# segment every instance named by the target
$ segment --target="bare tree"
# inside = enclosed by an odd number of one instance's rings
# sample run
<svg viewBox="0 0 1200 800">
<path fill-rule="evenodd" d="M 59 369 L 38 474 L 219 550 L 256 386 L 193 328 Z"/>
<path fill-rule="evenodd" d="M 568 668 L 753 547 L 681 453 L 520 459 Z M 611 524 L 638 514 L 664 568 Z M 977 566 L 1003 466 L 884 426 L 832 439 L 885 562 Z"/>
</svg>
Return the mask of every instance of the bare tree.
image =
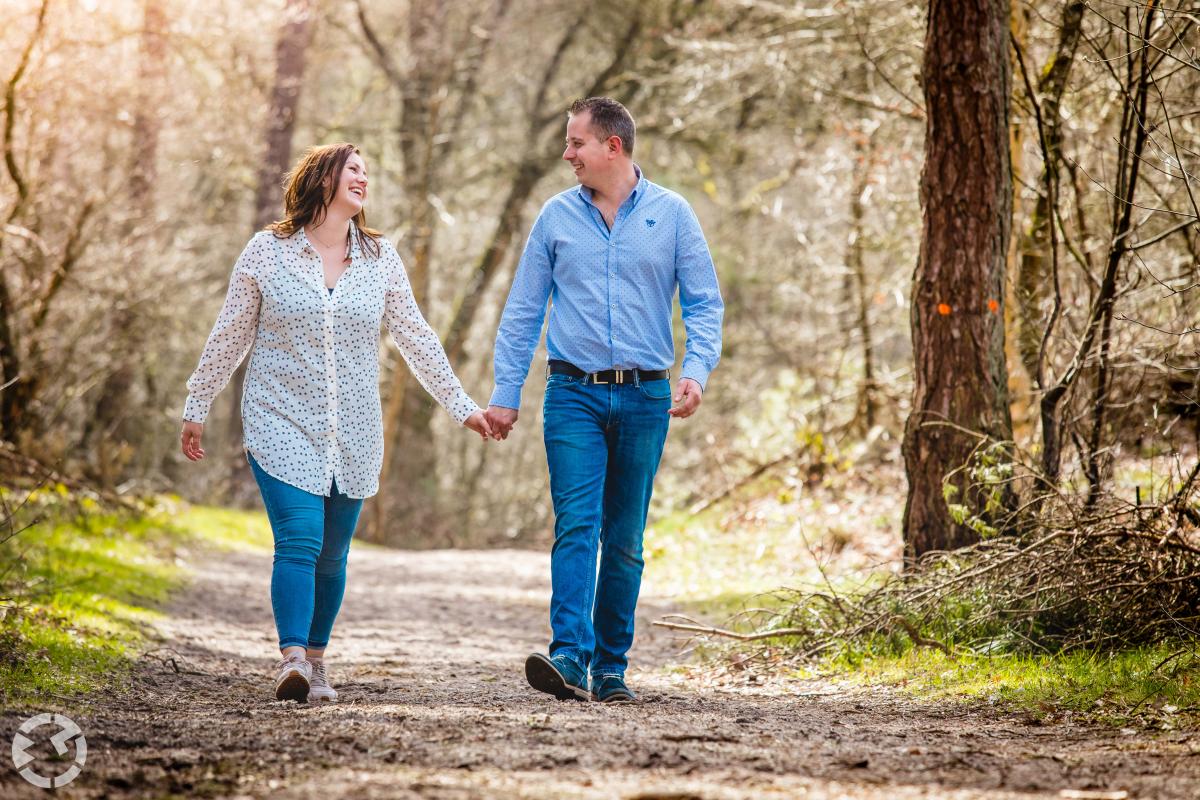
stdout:
<svg viewBox="0 0 1200 800">
<path fill-rule="evenodd" d="M 445 0 L 423 0 L 409 5 L 407 23 L 408 69 L 401 68 L 360 2 L 356 3 L 360 28 L 374 60 L 401 98 L 396 133 L 403 162 L 406 205 L 403 210 L 405 263 L 417 304 L 426 307 L 430 288 L 430 266 L 434 251 L 444 173 L 475 95 L 494 30 L 509 12 L 510 0 L 492 0 L 482 16 L 482 28 L 474 15 L 459 31 L 453 31 Z M 384 434 L 388 449 L 379 482 L 388 498 L 375 501 L 368 517 L 367 536 L 379 540 L 387 538 L 386 528 L 391 520 L 399 529 L 420 531 L 427 539 L 438 516 L 436 458 L 433 448 L 411 445 L 427 439 L 434 409 L 428 397 L 418 390 L 410 371 L 396 364 L 386 390 L 383 412 Z"/>
<path fill-rule="evenodd" d="M 129 156 L 129 192 L 130 216 L 123 228 L 123 237 L 133 241 L 126 269 L 136 285 L 155 284 L 153 278 L 146 273 L 148 264 L 153 264 L 155 224 L 155 189 L 161 127 L 161 92 L 165 83 L 168 21 L 162 0 L 144 0 L 135 112 Z M 120 356 L 115 359 L 100 387 L 92 412 L 85 421 L 81 443 L 83 450 L 93 459 L 95 479 L 105 488 L 113 485 L 131 454 L 132 442 L 138 426 L 131 423 L 138 418 L 137 408 L 131 401 L 131 393 L 143 367 L 131 354 L 144 352 L 147 322 L 145 311 L 137 307 L 138 293 L 132 292 L 117 307 L 111 322 L 111 340 Z"/>
<path fill-rule="evenodd" d="M 0 368 L 2 368 L 3 388 L 0 392 L 0 435 L 13 442 L 25 423 L 24 417 L 32 394 L 31 376 L 22 372 L 23 363 L 19 347 L 15 306 L 9 292 L 5 275 L 0 272 Z M 6 215 L 5 224 L 0 230 L 0 254 L 2 256 L 6 230 L 21 214 L 29 198 L 29 190 L 16 156 L 14 139 L 17 110 L 16 90 L 28 67 L 32 52 L 43 35 L 50 0 L 43 0 L 38 12 L 34 29 L 21 53 L 17 64 L 5 86 L 3 127 L 4 133 L 4 160 L 7 172 L 16 190 L 16 198 Z"/>
<path fill-rule="evenodd" d="M 1107 65 L 1115 82 L 1122 88 L 1115 177 L 1109 225 L 1110 236 L 1102 274 L 1089 308 L 1082 333 L 1063 372 L 1057 379 L 1044 383 L 1041 404 L 1042 441 L 1042 465 L 1047 481 L 1056 483 L 1060 474 L 1063 434 L 1059 416 L 1059 406 L 1085 370 L 1094 347 L 1100 346 L 1092 413 L 1094 424 L 1084 456 L 1086 474 L 1092 487 L 1088 502 L 1094 502 L 1100 479 L 1098 457 L 1100 432 L 1103 428 L 1109 375 L 1109 345 L 1120 272 L 1131 246 L 1131 235 L 1136 225 L 1133 214 L 1143 156 L 1148 140 L 1147 109 L 1153 89 L 1153 70 L 1164 58 L 1149 45 L 1155 14 L 1154 4 L 1149 4 L 1140 23 L 1140 30 L 1131 27 L 1128 8 L 1125 21 L 1128 38 L 1138 33 L 1145 45 L 1126 50 L 1124 75 L 1117 74 L 1111 65 Z M 1060 279 L 1053 260 L 1052 284 L 1056 290 L 1042 345 L 1043 350 L 1061 316 L 1063 301 L 1058 289 Z M 1103 60 L 1103 49 L 1092 37 L 1084 38 Z M 1051 157 L 1050 138 L 1043 132 L 1048 163 Z"/>
</svg>

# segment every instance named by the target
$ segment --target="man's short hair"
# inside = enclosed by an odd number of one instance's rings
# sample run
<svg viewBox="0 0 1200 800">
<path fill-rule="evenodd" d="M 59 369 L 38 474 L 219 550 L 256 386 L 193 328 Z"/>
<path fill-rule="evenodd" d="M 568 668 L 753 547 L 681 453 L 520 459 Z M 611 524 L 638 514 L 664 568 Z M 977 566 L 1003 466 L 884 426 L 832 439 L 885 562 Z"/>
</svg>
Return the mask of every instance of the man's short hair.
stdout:
<svg viewBox="0 0 1200 800">
<path fill-rule="evenodd" d="M 576 115 L 586 111 L 590 113 L 592 130 L 602 142 L 613 136 L 618 136 L 627 155 L 632 156 L 634 148 L 635 134 L 635 123 L 630 113 L 620 102 L 608 97 L 593 97 L 574 101 L 568 111 L 569 115 Z"/>
</svg>

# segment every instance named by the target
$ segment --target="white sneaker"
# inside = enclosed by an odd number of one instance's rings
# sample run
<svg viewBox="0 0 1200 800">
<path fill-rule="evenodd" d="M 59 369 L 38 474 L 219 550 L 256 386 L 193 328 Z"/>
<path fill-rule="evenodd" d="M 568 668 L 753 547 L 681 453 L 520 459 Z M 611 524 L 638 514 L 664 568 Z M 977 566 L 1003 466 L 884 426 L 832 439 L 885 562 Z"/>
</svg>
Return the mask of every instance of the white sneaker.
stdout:
<svg viewBox="0 0 1200 800">
<path fill-rule="evenodd" d="M 299 702 L 305 702 L 308 696 L 312 674 L 312 665 L 302 657 L 292 657 L 281 660 L 277 666 L 277 674 L 275 680 L 275 695 L 278 700 L 293 700 Z"/>
<path fill-rule="evenodd" d="M 312 670 L 310 685 L 307 696 L 308 702 L 334 702 L 337 698 L 337 693 L 330 685 L 328 681 L 325 663 L 321 661 L 311 662 Z"/>
</svg>

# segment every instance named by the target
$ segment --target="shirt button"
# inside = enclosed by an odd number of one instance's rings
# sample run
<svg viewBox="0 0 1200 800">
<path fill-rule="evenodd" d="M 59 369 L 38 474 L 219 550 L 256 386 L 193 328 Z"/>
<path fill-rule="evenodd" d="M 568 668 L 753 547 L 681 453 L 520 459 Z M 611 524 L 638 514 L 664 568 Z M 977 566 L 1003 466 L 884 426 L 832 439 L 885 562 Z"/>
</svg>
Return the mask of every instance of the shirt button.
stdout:
<svg viewBox="0 0 1200 800">
<path fill-rule="evenodd" d="M 612 309 L 616 309 L 618 304 L 614 303 L 610 305 Z"/>
</svg>

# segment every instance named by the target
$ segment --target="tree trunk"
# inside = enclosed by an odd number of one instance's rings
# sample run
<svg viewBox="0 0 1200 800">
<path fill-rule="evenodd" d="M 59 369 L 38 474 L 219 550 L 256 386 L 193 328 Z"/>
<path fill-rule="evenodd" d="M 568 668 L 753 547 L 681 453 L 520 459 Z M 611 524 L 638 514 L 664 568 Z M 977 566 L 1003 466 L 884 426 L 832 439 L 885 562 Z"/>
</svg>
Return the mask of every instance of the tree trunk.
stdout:
<svg viewBox="0 0 1200 800">
<path fill-rule="evenodd" d="M 431 283 L 430 268 L 438 215 L 435 198 L 441 187 L 438 142 L 449 71 L 445 51 L 446 6 L 444 0 L 421 0 L 410 5 L 408 32 L 412 66 L 402 87 L 401 115 L 397 130 L 404 171 L 405 202 L 405 264 L 416 302 L 427 316 Z M 373 503 L 364 535 L 371 540 L 396 544 L 441 543 L 443 531 L 439 529 L 436 453 L 428 444 L 435 403 L 419 386 L 405 363 L 393 353 L 393 369 L 384 409 L 385 457 L 380 477 L 381 496 Z"/>
<path fill-rule="evenodd" d="M 27 376 L 23 375 L 15 309 L 4 272 L 0 269 L 0 380 L 0 437 L 15 443 L 24 424 L 25 413 L 28 407 Z M 29 191 L 16 156 L 14 144 L 14 133 L 16 114 L 16 90 L 29 63 L 32 51 L 44 32 L 49 0 L 43 0 L 38 12 L 35 29 L 27 43 L 15 68 L 5 85 L 3 128 L 3 154 L 6 171 L 16 190 L 16 198 L 4 223 L 12 223 L 21 213 L 29 195 Z M 6 225 L 0 225 L 0 255 L 3 247 Z"/>
<path fill-rule="evenodd" d="M 861 420 L 865 431 L 869 431 L 876 425 L 877 407 L 872 329 L 870 323 L 870 295 L 867 282 L 864 249 L 865 223 L 865 204 L 870 194 L 870 177 L 875 155 L 874 134 L 858 133 L 855 149 L 856 174 L 851 199 L 851 229 L 847 258 L 848 277 L 852 284 L 852 291 L 848 292 L 850 308 L 854 311 L 853 327 L 857 329 L 860 340 L 863 370 L 854 422 Z"/>
<path fill-rule="evenodd" d="M 117 344 L 116 354 L 144 353 L 145 333 L 144 322 L 135 307 L 137 286 L 153 285 L 153 278 L 144 274 L 147 253 L 153 252 L 154 190 L 157 174 L 156 164 L 161 123 L 158 94 L 165 81 L 167 17 L 160 0 L 144 0 L 138 83 L 138 103 L 132 131 L 129 190 L 131 215 L 125 227 L 124 236 L 132 243 L 127 270 L 136 285 L 117 310 L 112 321 L 112 341 Z M 82 450 L 92 461 L 92 476 L 105 488 L 112 488 L 132 452 L 132 443 L 138 431 L 138 415 L 131 398 L 139 365 L 134 359 L 118 355 L 102 384 L 99 395 L 84 428 Z"/>
<path fill-rule="evenodd" d="M 924 213 L 920 253 L 913 280 L 911 320 L 914 358 L 914 396 L 903 445 L 909 488 L 904 517 L 906 555 L 913 559 L 931 550 L 953 549 L 979 540 L 976 531 L 951 519 L 942 486 L 949 479 L 957 487 L 957 501 L 978 510 L 981 498 L 961 471 L 949 476 L 969 460 L 982 435 L 997 441 L 1011 438 L 1002 311 L 1006 257 L 1011 227 L 1012 199 L 1008 121 L 1010 95 L 1009 38 L 1009 3 L 1005 0 L 931 0 L 922 70 L 927 113 L 925 156 L 920 192 Z"/>
<path fill-rule="evenodd" d="M 266 118 L 265 153 L 258 172 L 252 231 L 258 231 L 282 214 L 282 180 L 292 162 L 292 143 L 305 72 L 307 51 L 311 41 L 318 0 L 287 0 L 283 22 L 276 40 L 276 71 Z M 230 482 L 231 500 L 245 501 L 254 495 L 254 481 L 241 451 L 243 436 L 240 407 L 245 378 L 246 362 L 235 371 L 228 392 L 229 423 L 226 441 L 234 456 L 231 461 Z"/>
<path fill-rule="evenodd" d="M 1037 89 L 1039 97 L 1029 98 L 1040 106 L 1041 123 L 1039 134 L 1043 160 L 1038 193 L 1027 231 L 1021 244 L 1020 261 L 1015 293 L 1019 307 L 1018 351 L 1025 369 L 1038 389 L 1044 388 L 1042 340 L 1046 319 L 1044 306 L 1053 284 L 1052 266 L 1056 259 L 1055 231 L 1061 158 L 1062 122 L 1060 108 L 1080 36 L 1084 7 L 1082 0 L 1069 0 L 1064 7 L 1059 39 L 1055 52 L 1042 70 Z"/>
</svg>

